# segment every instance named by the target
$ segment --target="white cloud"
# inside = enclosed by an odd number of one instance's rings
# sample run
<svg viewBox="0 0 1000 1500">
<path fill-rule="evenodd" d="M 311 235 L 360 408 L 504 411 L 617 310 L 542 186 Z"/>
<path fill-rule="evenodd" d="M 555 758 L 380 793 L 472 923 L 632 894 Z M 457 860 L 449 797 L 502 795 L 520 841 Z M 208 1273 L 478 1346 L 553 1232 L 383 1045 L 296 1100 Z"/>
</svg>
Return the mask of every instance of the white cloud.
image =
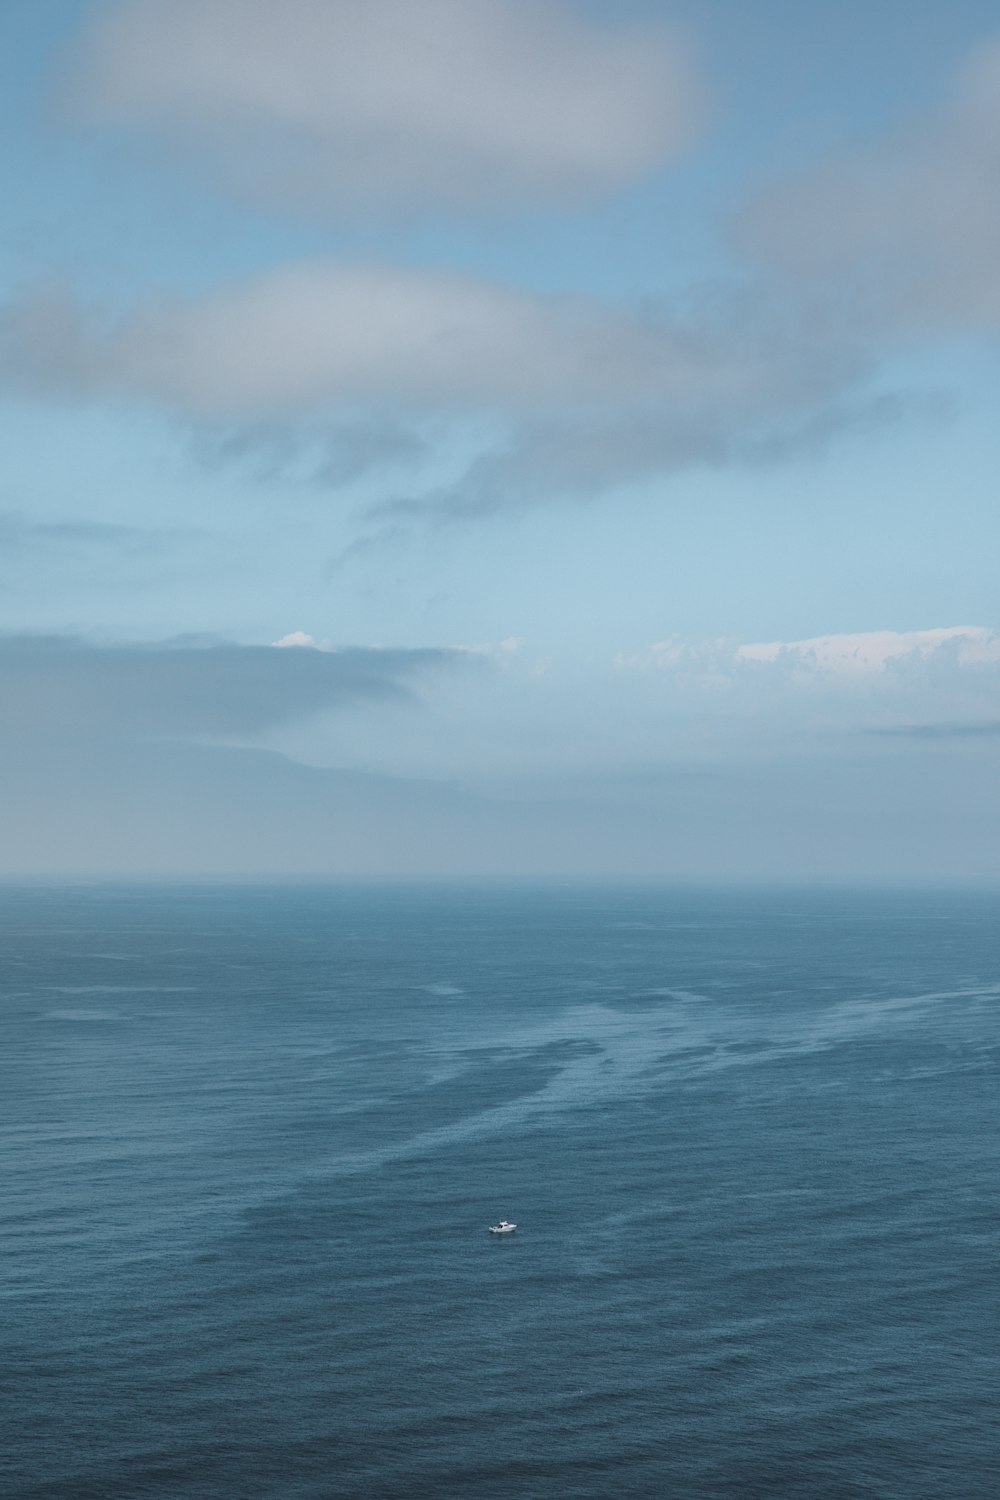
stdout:
<svg viewBox="0 0 1000 1500">
<path fill-rule="evenodd" d="M 508 669 L 514 658 L 520 654 L 526 643 L 524 637 L 510 636 L 495 642 L 491 642 L 459 645 L 456 649 L 473 655 L 486 657 L 502 669 Z"/>
<path fill-rule="evenodd" d="M 237 190 L 289 206 L 332 212 L 502 206 L 533 201 L 573 201 L 630 180 L 669 159 L 687 144 L 703 112 L 700 91 L 679 41 L 660 24 L 604 26 L 563 0 L 257 0 L 118 0 L 99 6 L 83 37 L 71 81 L 74 106 L 94 120 L 164 130 L 209 158 Z"/>
<path fill-rule="evenodd" d="M 311 634 L 298 630 L 289 633 L 271 643 L 274 648 L 294 648 L 325 649 Z"/>
<path fill-rule="evenodd" d="M 889 630 L 821 636 L 802 640 L 742 644 L 735 649 L 736 662 L 774 663 L 782 661 L 822 672 L 860 674 L 884 672 L 891 664 L 905 660 L 924 660 L 946 651 L 959 666 L 1000 662 L 1000 633 L 978 626 L 954 626 L 904 632 Z"/>
<path fill-rule="evenodd" d="M 1000 632 L 987 627 L 959 625 L 901 632 L 889 630 L 824 635 L 798 640 L 759 642 L 718 641 L 690 642 L 676 636 L 654 644 L 644 654 L 618 657 L 617 664 L 621 670 L 656 670 L 718 678 L 763 667 L 779 668 L 799 681 L 836 677 L 843 679 L 871 679 L 896 667 L 937 661 L 958 668 L 1000 665 Z"/>
</svg>

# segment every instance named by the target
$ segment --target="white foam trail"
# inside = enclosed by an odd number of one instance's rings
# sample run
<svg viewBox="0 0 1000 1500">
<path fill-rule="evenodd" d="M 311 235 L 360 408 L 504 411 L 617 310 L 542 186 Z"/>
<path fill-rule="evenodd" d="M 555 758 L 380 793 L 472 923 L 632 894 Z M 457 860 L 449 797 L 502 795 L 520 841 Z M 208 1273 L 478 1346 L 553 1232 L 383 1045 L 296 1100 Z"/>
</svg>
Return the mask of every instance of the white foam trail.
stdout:
<svg viewBox="0 0 1000 1500">
<path fill-rule="evenodd" d="M 557 1074 L 534 1093 L 472 1114 L 390 1145 L 349 1154 L 328 1165 L 327 1171 L 339 1176 L 375 1170 L 391 1162 L 431 1152 L 484 1135 L 517 1132 L 549 1116 L 568 1112 L 595 1101 L 645 1093 L 663 1084 L 665 1063 L 676 1081 L 723 1069 L 753 1067 L 779 1058 L 831 1050 L 868 1031 L 894 1026 L 935 1004 L 1000 995 L 1000 989 L 937 992 L 879 1000 L 847 1000 L 804 1019 L 801 1013 L 774 1016 L 722 1006 L 690 991 L 669 991 L 679 1002 L 667 1011 L 633 1010 L 590 1004 L 575 1006 L 544 1022 L 503 1029 L 485 1037 L 478 1030 L 475 1045 L 460 1048 L 465 1060 L 477 1051 L 535 1054 L 561 1043 L 589 1049 L 562 1062 Z"/>
</svg>

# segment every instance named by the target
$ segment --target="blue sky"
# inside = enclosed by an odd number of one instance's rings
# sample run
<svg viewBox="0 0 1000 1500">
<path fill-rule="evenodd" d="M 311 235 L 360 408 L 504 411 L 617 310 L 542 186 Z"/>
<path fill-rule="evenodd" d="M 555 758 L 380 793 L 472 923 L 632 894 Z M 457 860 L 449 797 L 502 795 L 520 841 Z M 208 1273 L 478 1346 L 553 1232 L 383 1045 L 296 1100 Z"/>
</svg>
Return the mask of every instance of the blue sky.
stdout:
<svg viewBox="0 0 1000 1500">
<path fill-rule="evenodd" d="M 0 801 L 2 874 L 604 875 L 681 878 L 994 880 L 997 874 L 1000 629 L 996 587 L 1000 283 L 1000 27 L 987 4 L 670 0 L 86 0 L 10 1 L 0 17 L 0 173 L 6 228 L 0 262 L 0 419 L 5 465 L 0 507 Z"/>
</svg>

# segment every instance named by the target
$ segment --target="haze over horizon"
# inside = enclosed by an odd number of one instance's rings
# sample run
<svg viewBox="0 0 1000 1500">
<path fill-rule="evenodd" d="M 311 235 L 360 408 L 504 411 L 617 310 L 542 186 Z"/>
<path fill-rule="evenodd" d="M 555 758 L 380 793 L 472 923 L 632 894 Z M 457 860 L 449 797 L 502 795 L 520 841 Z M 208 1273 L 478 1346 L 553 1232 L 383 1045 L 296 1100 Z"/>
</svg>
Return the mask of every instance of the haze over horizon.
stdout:
<svg viewBox="0 0 1000 1500">
<path fill-rule="evenodd" d="M 510 876 L 989 882 L 1000 879 L 1000 623 L 996 582 L 1000 367 L 1000 24 L 983 0 L 807 6 L 776 0 L 293 0 L 12 0 L 0 16 L 6 222 L 0 294 L 0 408 L 7 465 L 0 510 L 0 878 Z"/>
</svg>

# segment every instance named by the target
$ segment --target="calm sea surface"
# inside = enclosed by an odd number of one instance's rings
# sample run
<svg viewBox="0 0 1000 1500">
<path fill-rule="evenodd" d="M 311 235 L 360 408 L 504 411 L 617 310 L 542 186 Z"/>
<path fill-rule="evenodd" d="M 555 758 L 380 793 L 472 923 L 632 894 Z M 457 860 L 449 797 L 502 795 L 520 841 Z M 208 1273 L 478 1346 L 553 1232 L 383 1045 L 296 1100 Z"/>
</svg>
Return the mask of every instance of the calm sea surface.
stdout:
<svg viewBox="0 0 1000 1500">
<path fill-rule="evenodd" d="M 804 1500 L 997 1500 L 1000 1392 L 1000 899 L 981 895 L 737 894 L 628 890 L 10 889 L 0 890 L 0 1119 L 2 1134 L 0 1494 L 7 1500 L 232 1500 L 363 1497 L 379 1500 L 800 1497 Z M 504 1214 L 521 1227 L 506 1240 L 485 1231 Z"/>
</svg>

